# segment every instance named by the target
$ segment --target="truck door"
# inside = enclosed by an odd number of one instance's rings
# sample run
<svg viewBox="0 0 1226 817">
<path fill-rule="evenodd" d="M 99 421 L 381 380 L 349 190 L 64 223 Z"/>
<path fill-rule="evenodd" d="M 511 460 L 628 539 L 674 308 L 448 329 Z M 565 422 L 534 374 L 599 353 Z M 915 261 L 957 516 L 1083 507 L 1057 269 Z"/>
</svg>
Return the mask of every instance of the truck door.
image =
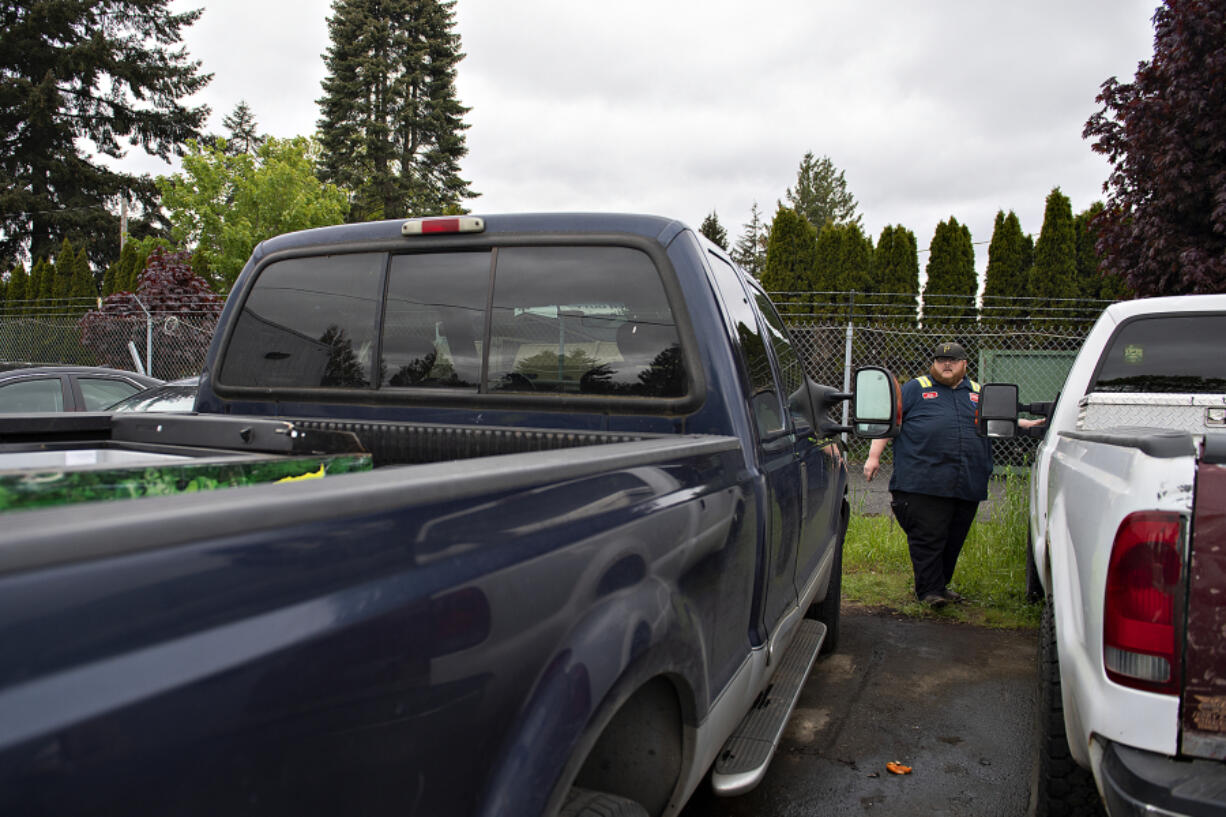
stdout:
<svg viewBox="0 0 1226 817">
<path fill-rule="evenodd" d="M 800 468 L 800 504 L 795 581 L 797 592 L 802 595 L 816 575 L 819 566 L 842 534 L 842 499 L 846 480 L 843 453 L 836 439 L 812 428 L 807 418 L 793 412 L 790 418 L 794 432 L 792 436 L 794 454 Z M 785 325 L 767 296 L 753 281 L 747 281 L 748 285 L 761 317 L 765 335 L 774 353 L 782 395 L 785 399 L 803 386 L 804 370 Z"/>
<path fill-rule="evenodd" d="M 759 604 L 754 621 L 760 639 L 765 640 L 779 622 L 797 603 L 795 576 L 801 511 L 801 465 L 795 454 L 795 435 L 786 400 L 777 380 L 772 354 L 762 330 L 756 310 L 738 272 L 726 261 L 713 253 L 709 256 L 716 286 L 723 300 L 734 347 L 739 353 L 744 398 L 754 426 L 755 451 L 760 478 L 759 503 L 763 562 L 759 567 Z"/>
</svg>

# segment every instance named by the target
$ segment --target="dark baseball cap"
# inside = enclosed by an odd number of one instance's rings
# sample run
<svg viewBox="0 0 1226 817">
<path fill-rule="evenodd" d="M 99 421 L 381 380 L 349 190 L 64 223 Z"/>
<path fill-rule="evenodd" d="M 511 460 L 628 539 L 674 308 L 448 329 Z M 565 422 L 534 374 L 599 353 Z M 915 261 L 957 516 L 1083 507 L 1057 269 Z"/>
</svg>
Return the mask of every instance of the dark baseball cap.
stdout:
<svg viewBox="0 0 1226 817">
<path fill-rule="evenodd" d="M 933 358 L 944 357 L 948 357 L 957 360 L 967 360 L 968 357 L 964 348 L 959 344 L 955 342 L 947 342 L 936 345 L 933 354 Z"/>
</svg>

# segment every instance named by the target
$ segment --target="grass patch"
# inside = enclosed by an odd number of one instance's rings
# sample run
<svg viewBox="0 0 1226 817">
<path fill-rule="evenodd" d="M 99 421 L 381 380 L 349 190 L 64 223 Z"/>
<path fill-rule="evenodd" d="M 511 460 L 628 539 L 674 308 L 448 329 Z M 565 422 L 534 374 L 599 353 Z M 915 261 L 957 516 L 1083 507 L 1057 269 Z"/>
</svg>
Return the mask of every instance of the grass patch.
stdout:
<svg viewBox="0 0 1226 817">
<path fill-rule="evenodd" d="M 889 608 L 911 616 L 948 618 L 988 626 L 1012 628 L 1038 626 L 1039 608 L 1025 601 L 1025 593 L 1028 489 L 1026 479 L 1020 476 L 1003 477 L 1003 494 L 981 506 L 959 559 L 952 586 L 969 599 L 965 605 L 949 605 L 937 612 L 916 601 L 912 569 L 905 536 L 891 514 L 868 516 L 853 513 L 845 540 L 843 592 L 846 599 L 868 606 Z"/>
</svg>

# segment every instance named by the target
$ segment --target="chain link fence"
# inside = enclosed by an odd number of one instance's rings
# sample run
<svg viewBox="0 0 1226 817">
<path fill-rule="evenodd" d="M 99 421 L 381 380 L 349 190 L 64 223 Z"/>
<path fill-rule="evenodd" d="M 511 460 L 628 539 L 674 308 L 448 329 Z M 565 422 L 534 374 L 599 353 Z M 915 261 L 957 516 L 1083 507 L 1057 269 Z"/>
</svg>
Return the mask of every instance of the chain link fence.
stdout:
<svg viewBox="0 0 1226 817">
<path fill-rule="evenodd" d="M 808 374 L 820 383 L 849 388 L 854 368 L 867 365 L 885 366 L 902 381 L 927 373 L 935 344 L 947 340 L 959 341 L 968 351 L 970 376 L 980 382 L 1017 382 L 1022 403 L 1054 400 L 1090 325 L 1109 302 L 1012 300 L 986 305 L 949 295 L 920 306 L 915 295 L 815 292 L 779 292 L 770 294 L 786 320 Z M 164 380 L 199 374 L 218 318 L 218 311 L 152 311 L 134 296 L 124 310 L 102 313 L 92 299 L 7 303 L 0 324 L 0 361 L 100 365 L 148 372 Z M 996 460 L 1001 465 L 1029 465 L 1037 441 L 1026 437 L 996 442 Z M 853 461 L 864 461 L 869 441 L 848 437 L 849 454 Z"/>
<path fill-rule="evenodd" d="M 135 296 L 129 296 L 128 302 L 103 312 L 95 299 L 66 299 L 6 303 L 0 322 L 0 360 L 11 363 L 93 365 L 140 371 L 162 379 L 170 380 L 199 374 L 217 322 L 218 309 L 198 310 L 179 308 L 172 310 L 151 310 Z"/>
<path fill-rule="evenodd" d="M 977 382 L 1016 382 L 1021 403 L 1054 401 L 1090 326 L 1110 301 L 1015 299 L 997 299 L 986 307 L 965 296 L 941 296 L 941 302 L 920 305 L 915 295 L 771 292 L 771 297 L 784 315 L 808 374 L 820 383 L 849 388 L 853 371 L 863 365 L 885 366 L 903 382 L 928 372 L 936 343 L 955 340 L 966 348 L 969 360 L 968 375 Z M 1038 439 L 1020 437 L 993 443 L 997 466 L 1029 466 Z M 869 441 L 847 436 L 850 459 L 861 463 L 868 454 Z"/>
</svg>

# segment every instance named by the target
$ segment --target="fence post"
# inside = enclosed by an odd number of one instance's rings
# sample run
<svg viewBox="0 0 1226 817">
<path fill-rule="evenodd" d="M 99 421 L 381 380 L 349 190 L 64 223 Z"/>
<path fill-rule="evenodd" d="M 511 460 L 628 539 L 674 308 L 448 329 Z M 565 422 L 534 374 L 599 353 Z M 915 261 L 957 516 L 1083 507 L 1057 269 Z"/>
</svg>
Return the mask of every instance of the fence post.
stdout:
<svg viewBox="0 0 1226 817">
<path fill-rule="evenodd" d="M 132 298 L 146 315 L 146 349 L 145 372 L 148 376 L 153 377 L 152 354 L 152 331 L 153 327 L 151 314 L 140 300 L 138 296 L 132 294 Z"/>
<path fill-rule="evenodd" d="M 854 336 L 854 306 L 855 292 L 849 294 L 849 306 L 845 337 L 845 353 L 843 387 L 844 393 L 849 393 L 851 388 L 852 345 Z M 843 401 L 842 414 L 842 425 L 847 426 L 850 420 L 850 401 Z M 841 436 L 845 446 L 848 441 L 847 433 L 843 432 Z"/>
</svg>

